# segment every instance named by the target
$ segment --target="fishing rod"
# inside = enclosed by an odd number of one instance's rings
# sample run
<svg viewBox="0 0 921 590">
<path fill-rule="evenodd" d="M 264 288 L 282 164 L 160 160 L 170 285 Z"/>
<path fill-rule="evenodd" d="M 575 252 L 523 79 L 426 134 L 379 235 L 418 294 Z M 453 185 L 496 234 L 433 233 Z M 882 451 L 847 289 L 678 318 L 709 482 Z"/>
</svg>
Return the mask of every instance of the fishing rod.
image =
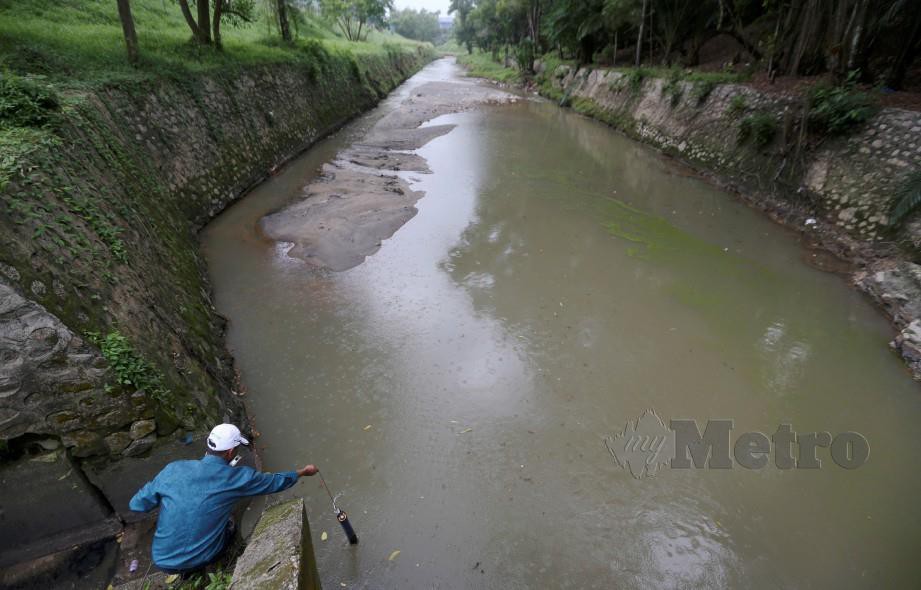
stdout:
<svg viewBox="0 0 921 590">
<path fill-rule="evenodd" d="M 359 540 L 349 520 L 346 512 L 337 506 L 335 498 L 331 493 L 329 488 L 325 481 L 322 474 L 318 468 L 317 473 L 320 477 L 321 482 L 331 501 L 334 513 L 336 517 L 347 537 L 351 545 L 358 544 Z"/>
</svg>

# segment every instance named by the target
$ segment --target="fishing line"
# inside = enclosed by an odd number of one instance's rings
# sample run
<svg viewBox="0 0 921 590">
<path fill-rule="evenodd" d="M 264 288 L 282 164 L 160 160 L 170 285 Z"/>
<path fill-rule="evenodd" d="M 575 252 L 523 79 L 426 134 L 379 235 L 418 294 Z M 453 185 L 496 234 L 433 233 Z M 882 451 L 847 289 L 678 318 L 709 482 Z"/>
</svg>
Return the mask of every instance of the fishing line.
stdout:
<svg viewBox="0 0 921 590">
<path fill-rule="evenodd" d="M 317 473 L 320 477 L 321 482 L 331 501 L 334 513 L 349 541 L 349 543 L 353 545 L 358 544 L 358 538 L 349 520 L 346 512 L 338 507 L 336 503 L 336 498 L 341 494 L 338 494 L 334 497 L 325 481 L 322 474 L 318 468 Z"/>
</svg>

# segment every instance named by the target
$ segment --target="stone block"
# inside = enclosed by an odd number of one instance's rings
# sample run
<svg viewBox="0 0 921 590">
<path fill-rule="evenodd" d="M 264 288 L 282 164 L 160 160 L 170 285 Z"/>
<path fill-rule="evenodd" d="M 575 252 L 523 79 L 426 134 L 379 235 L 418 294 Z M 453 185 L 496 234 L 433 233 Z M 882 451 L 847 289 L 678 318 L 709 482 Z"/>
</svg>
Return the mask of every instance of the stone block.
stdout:
<svg viewBox="0 0 921 590">
<path fill-rule="evenodd" d="M 106 453 L 107 448 L 103 439 L 98 433 L 87 430 L 80 430 L 68 433 L 62 436 L 62 441 L 64 445 L 71 448 L 72 454 L 76 457 L 83 458 Z"/>
<path fill-rule="evenodd" d="M 152 420 L 140 420 L 132 423 L 130 430 L 130 435 L 133 440 L 137 440 L 143 438 L 156 431 L 157 427 L 155 422 Z"/>
<path fill-rule="evenodd" d="M 149 435 L 133 441 L 123 452 L 124 455 L 128 457 L 133 457 L 143 455 L 151 449 L 156 441 L 156 435 Z"/>
<path fill-rule="evenodd" d="M 129 434 L 125 432 L 116 432 L 104 438 L 105 442 L 111 454 L 115 455 L 122 452 L 132 441 L 132 440 Z"/>
<path fill-rule="evenodd" d="M 37 547 L 36 551 L 41 555 L 44 540 L 93 528 L 107 521 L 111 513 L 62 449 L 34 456 L 28 456 L 0 467 L 0 567 L 16 561 L 26 547 Z"/>
<path fill-rule="evenodd" d="M 256 526 L 243 553 L 237 561 L 232 580 L 232 587 L 236 590 L 310 590 L 319 589 L 320 585 L 306 512 L 301 498 L 269 507 L 263 514 Z"/>
</svg>

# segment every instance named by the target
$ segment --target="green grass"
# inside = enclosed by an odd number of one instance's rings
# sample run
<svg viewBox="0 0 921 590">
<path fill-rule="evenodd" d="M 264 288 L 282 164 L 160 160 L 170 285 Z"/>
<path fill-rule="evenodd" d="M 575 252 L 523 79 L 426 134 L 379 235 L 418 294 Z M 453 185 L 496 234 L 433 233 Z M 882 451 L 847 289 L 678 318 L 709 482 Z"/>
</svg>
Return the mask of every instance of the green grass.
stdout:
<svg viewBox="0 0 921 590">
<path fill-rule="evenodd" d="M 642 78 L 662 78 L 670 80 L 678 80 L 696 83 L 724 84 L 745 82 L 750 79 L 749 75 L 741 73 L 719 72 L 705 72 L 685 70 L 678 68 L 655 67 L 643 66 L 639 68 L 629 67 L 616 67 L 611 70 L 620 72 L 629 76 L 638 74 Z"/>
<path fill-rule="evenodd" d="M 442 44 L 435 46 L 435 49 L 439 55 L 443 56 L 450 55 L 458 56 L 462 54 L 466 55 L 467 51 L 464 47 L 457 43 L 457 41 L 452 37 Z"/>
<path fill-rule="evenodd" d="M 521 81 L 521 76 L 519 71 L 515 68 L 509 68 L 505 67 L 500 63 L 493 61 L 490 54 L 475 50 L 473 54 L 460 54 L 457 58 L 458 62 L 466 67 L 469 76 L 485 78 L 511 84 L 517 83 Z"/>
<path fill-rule="evenodd" d="M 55 143 L 55 124 L 89 92 L 110 86 L 146 84 L 153 90 L 158 80 L 183 81 L 201 73 L 228 72 L 249 67 L 282 64 L 300 65 L 316 73 L 331 56 L 359 66 L 362 56 L 416 50 L 421 44 L 387 32 L 372 31 L 367 41 L 355 43 L 345 40 L 322 21 L 304 17 L 297 26 L 299 33 L 293 44 L 284 44 L 264 13 L 264 3 L 257 3 L 254 22 L 241 27 L 222 25 L 223 50 L 193 43 L 190 31 L 175 0 L 130 0 L 140 48 L 140 62 L 136 67 L 128 63 L 121 26 L 114 0 L 0 0 L 0 189 L 13 177 L 26 157 L 40 147 Z M 111 235 L 110 246 L 117 247 L 118 239 Z"/>
<path fill-rule="evenodd" d="M 275 30 L 269 26 L 261 4 L 257 4 L 256 22 L 238 28 L 225 23 L 222 27 L 223 51 L 191 43 L 191 33 L 182 16 L 178 4 L 171 0 L 131 0 L 140 48 L 141 63 L 135 68 L 127 62 L 123 38 L 115 2 L 110 0 L 0 0 L 0 71 L 5 69 L 21 75 L 40 76 L 58 86 L 77 88 L 126 80 L 146 80 L 159 77 L 180 77 L 193 73 L 217 69 L 276 63 L 309 62 L 314 59 L 309 42 L 319 40 L 327 51 L 359 55 L 371 52 L 380 52 L 385 44 L 415 46 L 419 44 L 389 33 L 373 32 L 366 42 L 353 43 L 345 40 L 332 31 L 327 24 L 307 17 L 299 26 L 300 35 L 291 46 L 284 45 Z"/>
</svg>

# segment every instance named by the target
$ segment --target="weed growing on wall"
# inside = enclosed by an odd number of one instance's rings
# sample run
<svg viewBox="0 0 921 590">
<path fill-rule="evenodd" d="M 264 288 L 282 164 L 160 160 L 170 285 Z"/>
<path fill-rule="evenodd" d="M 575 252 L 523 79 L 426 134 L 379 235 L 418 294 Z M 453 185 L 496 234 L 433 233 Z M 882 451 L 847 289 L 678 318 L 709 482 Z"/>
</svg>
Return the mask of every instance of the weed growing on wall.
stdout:
<svg viewBox="0 0 921 590">
<path fill-rule="evenodd" d="M 778 122 L 775 116 L 767 113 L 756 113 L 742 119 L 739 129 L 738 141 L 741 145 L 751 139 L 757 147 L 763 147 L 768 145 L 775 137 L 778 129 Z"/>
<path fill-rule="evenodd" d="M 97 332 L 87 332 L 86 336 L 94 344 L 99 347 L 104 357 L 115 372 L 117 384 L 146 392 L 161 405 L 171 406 L 174 400 L 171 391 L 164 385 L 164 376 L 140 356 L 125 336 L 116 330 L 108 333 L 104 336 Z"/>
<path fill-rule="evenodd" d="M 869 94 L 858 90 L 856 86 L 857 72 L 852 72 L 845 83 L 840 86 L 833 86 L 825 84 L 817 85 L 810 90 L 809 97 L 810 108 L 808 117 L 809 123 L 813 131 L 833 135 L 841 135 L 849 132 L 866 121 L 875 114 L 877 108 L 874 100 Z"/>
<path fill-rule="evenodd" d="M 889 225 L 896 226 L 901 223 L 904 219 L 921 205 L 921 171 L 916 171 L 909 176 L 907 180 L 903 183 L 898 191 L 889 214 Z"/>
<path fill-rule="evenodd" d="M 123 230 L 114 224 L 108 215 L 102 212 L 97 205 L 85 197 L 80 197 L 72 195 L 63 195 L 62 199 L 72 213 L 84 220 L 96 234 L 108 247 L 113 256 L 120 262 L 124 264 L 128 263 L 127 251 L 124 243 L 119 236 Z"/>
<path fill-rule="evenodd" d="M 746 96 L 738 94 L 731 97 L 727 113 L 731 117 L 738 117 L 748 109 Z"/>
</svg>

